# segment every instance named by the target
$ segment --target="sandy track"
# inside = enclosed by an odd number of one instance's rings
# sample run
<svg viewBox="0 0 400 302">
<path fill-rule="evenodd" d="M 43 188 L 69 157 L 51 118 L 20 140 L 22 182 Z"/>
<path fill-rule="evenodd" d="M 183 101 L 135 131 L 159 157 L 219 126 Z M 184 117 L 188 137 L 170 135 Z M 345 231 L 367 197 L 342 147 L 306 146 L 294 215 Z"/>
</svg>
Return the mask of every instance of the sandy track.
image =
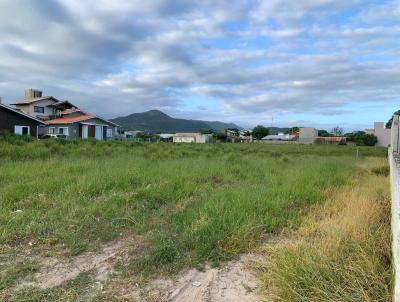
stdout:
<svg viewBox="0 0 400 302">
<path fill-rule="evenodd" d="M 254 255 L 242 256 L 239 261 L 230 262 L 221 268 L 208 268 L 203 272 L 193 269 L 190 270 L 180 277 L 174 286 L 174 289 L 166 301 L 177 302 L 197 301 L 202 302 L 216 301 L 221 302 L 251 302 L 260 301 L 254 292 L 257 288 L 257 281 L 254 275 L 245 267 L 247 262 L 256 260 Z"/>
<path fill-rule="evenodd" d="M 227 263 L 222 267 L 216 268 L 206 267 L 204 271 L 200 271 L 196 269 L 191 269 L 183 271 L 173 278 L 161 278 L 153 280 L 143 288 L 138 288 L 134 286 L 124 286 L 124 288 L 118 291 L 120 293 L 112 297 L 126 301 L 189 302 L 258 302 L 262 300 L 257 296 L 258 285 L 258 281 L 251 271 L 247 267 L 250 262 L 258 261 L 260 257 L 256 255 L 244 255 L 237 261 L 232 261 Z M 115 287 L 112 291 L 115 293 Z"/>
<path fill-rule="evenodd" d="M 153 280 L 143 287 L 123 283 L 125 288 L 109 288 L 113 293 L 120 292 L 114 297 L 130 301 L 151 301 L 190 302 L 194 301 L 203 302 L 256 302 L 261 301 L 255 293 L 258 286 L 256 278 L 247 267 L 249 263 L 260 260 L 258 255 L 244 255 L 237 261 L 231 261 L 218 268 L 206 266 L 203 272 L 196 269 L 185 270 L 172 278 L 161 278 Z M 21 282 L 16 289 L 22 289 L 28 287 L 37 287 L 41 289 L 46 289 L 56 287 L 76 278 L 80 274 L 84 272 L 94 272 L 98 284 L 105 284 L 114 279 L 109 279 L 116 261 L 128 255 L 129 244 L 133 238 L 129 238 L 105 245 L 100 251 L 84 253 L 71 259 L 47 258 L 42 261 L 42 269 L 34 275 L 32 279 Z M 101 286 L 93 291 L 93 295 L 99 294 L 98 290 L 104 288 Z"/>
<path fill-rule="evenodd" d="M 123 256 L 127 251 L 130 239 L 125 239 L 105 245 L 99 252 L 87 252 L 75 257 L 70 260 L 66 259 L 52 258 L 47 258 L 42 261 L 42 269 L 32 277 L 34 281 L 24 281 L 19 284 L 18 289 L 29 287 L 37 287 L 43 289 L 55 287 L 74 279 L 81 273 L 91 271 L 95 271 L 96 280 L 103 282 L 107 280 L 108 276 L 113 270 L 116 259 Z"/>
</svg>

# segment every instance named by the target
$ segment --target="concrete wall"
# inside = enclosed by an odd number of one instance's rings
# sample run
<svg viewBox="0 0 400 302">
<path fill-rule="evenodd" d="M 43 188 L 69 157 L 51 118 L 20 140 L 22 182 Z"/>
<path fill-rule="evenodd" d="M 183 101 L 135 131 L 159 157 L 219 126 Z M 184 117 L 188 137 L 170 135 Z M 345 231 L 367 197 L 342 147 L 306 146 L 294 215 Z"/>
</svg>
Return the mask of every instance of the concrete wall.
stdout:
<svg viewBox="0 0 400 302">
<path fill-rule="evenodd" d="M 314 128 L 305 127 L 299 129 L 299 143 L 306 144 L 313 144 L 318 136 L 318 131 Z"/>
<path fill-rule="evenodd" d="M 392 150 L 395 152 L 400 154 L 400 133 L 399 129 L 400 125 L 400 116 L 396 115 L 393 117 L 391 132 L 391 142 L 390 142 Z"/>
<path fill-rule="evenodd" d="M 211 138 L 212 136 L 208 134 L 192 133 L 178 133 L 173 136 L 173 142 L 176 143 L 207 143 L 211 141 Z"/>
<path fill-rule="evenodd" d="M 400 169 L 399 136 L 399 116 L 394 116 L 392 125 L 391 146 L 388 151 L 390 167 L 391 195 L 391 215 L 392 237 L 392 251 L 394 271 L 394 285 L 393 302 L 400 302 Z"/>
<path fill-rule="evenodd" d="M 393 302 L 400 302 L 400 157 L 398 153 L 393 153 L 391 149 L 389 149 L 390 172 L 391 184 L 391 215 L 392 237 L 392 243 L 393 263 L 395 272 L 394 293 Z"/>
<path fill-rule="evenodd" d="M 380 146 L 388 147 L 390 144 L 391 134 L 391 130 L 385 128 L 385 123 L 381 122 L 375 122 L 374 125 L 374 133 L 375 135 L 378 139 L 377 145 Z"/>
<path fill-rule="evenodd" d="M 176 143 L 195 143 L 196 141 L 195 136 L 174 136 L 173 138 L 173 142 Z"/>
</svg>

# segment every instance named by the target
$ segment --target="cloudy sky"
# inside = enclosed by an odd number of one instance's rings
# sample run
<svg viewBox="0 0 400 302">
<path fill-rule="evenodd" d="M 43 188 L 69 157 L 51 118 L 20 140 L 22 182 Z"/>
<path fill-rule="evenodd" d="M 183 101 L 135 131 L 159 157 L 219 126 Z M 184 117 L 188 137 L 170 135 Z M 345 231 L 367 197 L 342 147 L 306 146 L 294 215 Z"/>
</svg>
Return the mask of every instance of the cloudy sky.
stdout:
<svg viewBox="0 0 400 302">
<path fill-rule="evenodd" d="M 151 109 L 159 109 L 177 117 L 229 121 L 248 127 L 257 124 L 272 125 L 311 125 L 327 129 L 337 124 L 347 129 L 363 128 L 378 120 L 386 121 L 393 112 L 400 108 L 400 0 L 389 1 L 379 0 L 253 0 L 203 0 L 199 1 L 171 0 L 61 0 L 57 1 L 33 0 L 0 0 L 0 95 L 6 104 L 21 99 L 25 88 L 40 88 L 44 94 L 70 100 L 88 111 L 108 117 L 113 117 Z"/>
</svg>

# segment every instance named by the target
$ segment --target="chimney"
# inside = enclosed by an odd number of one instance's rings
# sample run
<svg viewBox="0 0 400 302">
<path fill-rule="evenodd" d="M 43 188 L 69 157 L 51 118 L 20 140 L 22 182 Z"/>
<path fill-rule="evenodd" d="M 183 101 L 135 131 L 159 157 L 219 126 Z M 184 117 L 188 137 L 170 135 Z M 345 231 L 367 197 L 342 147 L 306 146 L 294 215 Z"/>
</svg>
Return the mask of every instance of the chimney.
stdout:
<svg viewBox="0 0 400 302">
<path fill-rule="evenodd" d="M 25 100 L 29 100 L 30 99 L 42 97 L 42 91 L 35 89 L 26 89 L 25 91 L 24 98 Z"/>
</svg>

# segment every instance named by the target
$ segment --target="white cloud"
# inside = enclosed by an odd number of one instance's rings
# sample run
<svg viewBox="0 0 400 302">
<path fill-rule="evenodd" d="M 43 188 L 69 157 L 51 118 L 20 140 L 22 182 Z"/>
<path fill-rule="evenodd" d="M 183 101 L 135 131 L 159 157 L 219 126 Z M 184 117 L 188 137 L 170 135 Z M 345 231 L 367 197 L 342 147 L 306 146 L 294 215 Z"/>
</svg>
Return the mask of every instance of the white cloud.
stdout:
<svg viewBox="0 0 400 302">
<path fill-rule="evenodd" d="M 273 111 L 288 112 L 330 112 L 338 115 L 346 105 L 385 102 L 396 99 L 400 80 L 399 64 L 400 28 L 396 22 L 400 14 L 399 0 L 379 4 L 363 5 L 362 1 L 307 0 L 301 1 L 276 0 L 254 1 L 237 0 L 225 1 L 164 1 L 160 0 L 138 1 L 107 0 L 93 1 L 63 0 L 55 1 L 25 0 L 0 1 L 0 94 L 11 102 L 22 96 L 23 89 L 34 86 L 54 95 L 73 100 L 90 111 L 108 115 L 121 115 L 156 107 L 180 113 L 187 98 L 194 96 L 215 101 L 221 109 L 221 118 L 247 115 L 261 116 Z M 195 104 L 203 115 L 209 114 L 202 104 Z M 356 11 L 351 17 L 341 16 L 349 9 Z"/>
</svg>

